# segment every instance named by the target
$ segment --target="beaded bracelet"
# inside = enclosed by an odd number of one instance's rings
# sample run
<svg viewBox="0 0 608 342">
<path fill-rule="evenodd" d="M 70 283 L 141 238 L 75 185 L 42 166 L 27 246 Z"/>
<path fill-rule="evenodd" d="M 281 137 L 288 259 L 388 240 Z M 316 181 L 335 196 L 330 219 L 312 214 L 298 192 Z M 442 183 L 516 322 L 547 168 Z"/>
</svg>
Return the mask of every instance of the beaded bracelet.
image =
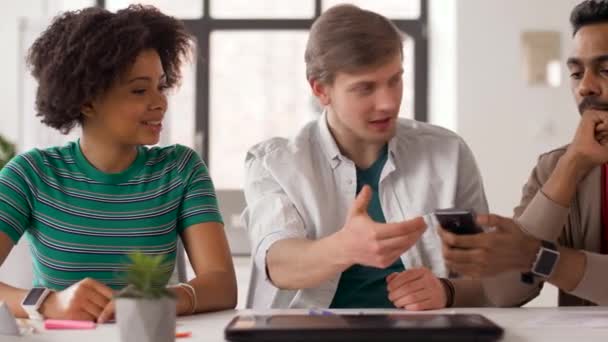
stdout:
<svg viewBox="0 0 608 342">
<path fill-rule="evenodd" d="M 452 282 L 448 279 L 444 278 L 440 278 L 440 280 L 444 288 L 446 295 L 446 308 L 452 307 L 454 303 L 455 291 L 455 289 Z"/>
</svg>

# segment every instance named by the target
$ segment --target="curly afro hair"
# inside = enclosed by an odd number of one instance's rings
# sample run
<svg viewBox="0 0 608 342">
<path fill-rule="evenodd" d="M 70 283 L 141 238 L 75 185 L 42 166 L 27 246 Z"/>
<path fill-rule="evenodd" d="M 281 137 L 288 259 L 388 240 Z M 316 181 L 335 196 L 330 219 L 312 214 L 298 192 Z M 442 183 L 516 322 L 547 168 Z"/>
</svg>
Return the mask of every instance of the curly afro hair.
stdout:
<svg viewBox="0 0 608 342">
<path fill-rule="evenodd" d="M 43 123 L 66 134 L 78 124 L 82 124 L 83 118 L 81 111 L 82 106 L 105 92 L 117 78 L 129 69 L 143 50 L 154 49 L 159 54 L 169 88 L 176 86 L 181 78 L 180 66 L 184 59 L 189 57 L 194 48 L 194 37 L 186 31 L 182 22 L 175 18 L 164 14 L 152 6 L 133 5 L 115 13 L 96 7 L 92 7 L 77 11 L 69 11 L 59 15 L 34 43 L 29 50 L 27 62 L 33 76 L 38 82 L 36 97 L 36 110 Z"/>
</svg>

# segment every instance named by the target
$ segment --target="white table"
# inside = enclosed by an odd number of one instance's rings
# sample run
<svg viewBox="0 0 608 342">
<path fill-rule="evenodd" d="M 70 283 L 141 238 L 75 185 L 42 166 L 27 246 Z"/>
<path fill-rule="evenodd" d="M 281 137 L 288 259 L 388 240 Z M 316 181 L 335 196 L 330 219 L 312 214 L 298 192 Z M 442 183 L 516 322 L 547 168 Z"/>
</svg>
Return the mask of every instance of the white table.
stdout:
<svg viewBox="0 0 608 342">
<path fill-rule="evenodd" d="M 450 309 L 427 312 L 429 313 L 480 313 L 504 328 L 506 333 L 501 341 L 549 341 L 553 342 L 570 341 L 590 342 L 595 341 L 608 341 L 608 307 L 581 308 L 517 308 L 509 309 L 487 308 Z M 234 315 L 252 313 L 249 309 L 238 311 L 226 311 L 178 318 L 178 331 L 192 331 L 192 337 L 176 339 L 177 342 L 199 341 L 212 342 L 224 341 L 224 328 Z M 73 342 L 120 341 L 116 324 L 100 325 L 94 330 L 76 331 L 59 330 L 51 331 L 42 328 L 37 322 L 37 333 L 19 337 L 0 336 L 0 341 L 5 342 L 19 341 L 17 342 L 50 341 Z M 573 319 L 590 316 L 597 317 L 605 322 L 601 327 L 590 328 L 579 325 L 574 325 Z M 548 317 L 556 317 L 569 322 L 567 326 L 554 326 L 547 322 L 530 323 Z M 306 312 L 301 310 L 272 310 L 255 313 L 301 313 Z M 392 311 L 380 310 L 364 310 L 365 313 L 383 313 Z M 334 310 L 341 313 L 359 312 L 362 310 Z"/>
</svg>

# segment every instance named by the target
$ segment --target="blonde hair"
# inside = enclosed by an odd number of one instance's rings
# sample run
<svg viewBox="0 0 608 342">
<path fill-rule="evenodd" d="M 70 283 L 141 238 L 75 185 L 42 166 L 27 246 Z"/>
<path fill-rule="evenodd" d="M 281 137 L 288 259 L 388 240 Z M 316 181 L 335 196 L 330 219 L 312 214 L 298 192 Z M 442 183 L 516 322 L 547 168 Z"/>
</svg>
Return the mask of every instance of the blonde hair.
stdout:
<svg viewBox="0 0 608 342">
<path fill-rule="evenodd" d="M 324 12 L 312 25 L 309 36 L 305 53 L 306 71 L 306 76 L 309 81 L 314 79 L 326 84 L 332 84 L 337 72 L 352 72 L 364 68 L 378 66 L 388 61 L 398 53 L 402 56 L 403 42 L 403 36 L 391 21 L 382 15 L 351 5 L 337 5 Z"/>
</svg>

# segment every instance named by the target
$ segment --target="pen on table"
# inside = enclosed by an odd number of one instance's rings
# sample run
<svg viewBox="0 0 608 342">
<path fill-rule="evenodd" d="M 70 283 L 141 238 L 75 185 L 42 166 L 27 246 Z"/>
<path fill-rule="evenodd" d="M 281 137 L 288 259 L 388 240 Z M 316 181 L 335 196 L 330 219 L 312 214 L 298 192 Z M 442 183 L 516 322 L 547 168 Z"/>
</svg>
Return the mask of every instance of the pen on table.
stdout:
<svg viewBox="0 0 608 342">
<path fill-rule="evenodd" d="M 192 335 L 193 334 L 189 331 L 185 331 L 183 332 L 176 332 L 175 337 L 178 338 L 182 338 L 191 337 Z"/>
<path fill-rule="evenodd" d="M 334 315 L 334 313 L 330 311 L 321 309 L 310 308 L 312 309 L 309 309 L 308 314 L 313 316 L 316 315 L 325 316 Z"/>
</svg>

